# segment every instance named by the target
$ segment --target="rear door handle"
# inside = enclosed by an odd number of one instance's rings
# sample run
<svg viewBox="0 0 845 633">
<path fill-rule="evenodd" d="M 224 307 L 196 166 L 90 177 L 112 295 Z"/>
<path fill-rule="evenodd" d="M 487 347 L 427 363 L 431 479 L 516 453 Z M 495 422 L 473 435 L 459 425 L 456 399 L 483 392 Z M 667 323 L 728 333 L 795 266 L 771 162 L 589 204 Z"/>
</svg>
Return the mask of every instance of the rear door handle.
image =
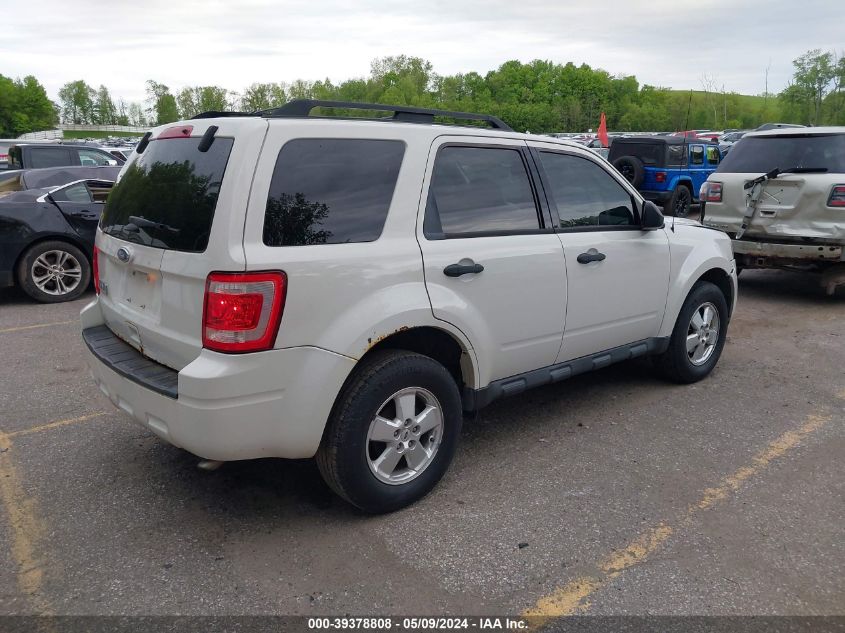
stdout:
<svg viewBox="0 0 845 633">
<path fill-rule="evenodd" d="M 484 269 L 483 265 L 475 263 L 470 260 L 470 263 L 463 264 L 457 263 L 446 266 L 443 271 L 446 276 L 453 277 L 458 277 L 462 275 L 471 273 L 474 274 L 481 273 Z"/>
<path fill-rule="evenodd" d="M 595 249 L 589 249 L 587 252 L 579 254 L 577 257 L 577 262 L 581 264 L 586 264 L 597 261 L 602 261 L 606 259 L 606 255 L 600 252 Z"/>
</svg>

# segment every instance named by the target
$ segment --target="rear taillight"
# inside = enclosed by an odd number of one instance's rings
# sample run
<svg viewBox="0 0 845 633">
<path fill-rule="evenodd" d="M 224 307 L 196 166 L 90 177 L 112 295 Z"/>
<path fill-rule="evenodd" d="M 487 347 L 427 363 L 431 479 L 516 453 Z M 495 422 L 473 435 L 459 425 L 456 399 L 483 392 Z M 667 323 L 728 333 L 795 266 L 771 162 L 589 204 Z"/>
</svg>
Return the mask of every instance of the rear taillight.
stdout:
<svg viewBox="0 0 845 633">
<path fill-rule="evenodd" d="M 100 293 L 99 262 L 98 264 L 99 254 L 99 249 L 94 245 L 92 260 L 92 266 L 93 278 L 95 293 L 99 295 Z"/>
<path fill-rule="evenodd" d="M 655 179 L 657 183 L 664 183 L 666 180 L 666 176 L 667 176 L 666 172 L 656 172 L 655 175 Z"/>
<path fill-rule="evenodd" d="M 845 185 L 840 184 L 833 186 L 832 190 L 827 202 L 827 206 L 832 207 L 845 207 Z"/>
<path fill-rule="evenodd" d="M 722 183 L 718 182 L 705 182 L 702 186 L 700 193 L 700 200 L 707 202 L 722 202 Z"/>
<path fill-rule="evenodd" d="M 284 307 L 287 283 L 286 274 L 281 272 L 229 273 L 214 272 L 207 277 L 203 314 L 203 347 L 217 351 L 231 353 L 261 351 L 273 348 Z"/>
</svg>

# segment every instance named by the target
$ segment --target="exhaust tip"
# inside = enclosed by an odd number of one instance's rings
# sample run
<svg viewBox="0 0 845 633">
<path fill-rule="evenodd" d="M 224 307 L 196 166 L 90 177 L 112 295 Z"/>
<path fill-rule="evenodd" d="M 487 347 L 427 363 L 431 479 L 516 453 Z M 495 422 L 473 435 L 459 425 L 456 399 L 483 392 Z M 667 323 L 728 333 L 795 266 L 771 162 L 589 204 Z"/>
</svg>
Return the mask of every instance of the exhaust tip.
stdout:
<svg viewBox="0 0 845 633">
<path fill-rule="evenodd" d="M 220 468 L 225 462 L 217 460 L 201 460 L 197 465 L 198 469 L 206 471 L 214 471 Z"/>
</svg>

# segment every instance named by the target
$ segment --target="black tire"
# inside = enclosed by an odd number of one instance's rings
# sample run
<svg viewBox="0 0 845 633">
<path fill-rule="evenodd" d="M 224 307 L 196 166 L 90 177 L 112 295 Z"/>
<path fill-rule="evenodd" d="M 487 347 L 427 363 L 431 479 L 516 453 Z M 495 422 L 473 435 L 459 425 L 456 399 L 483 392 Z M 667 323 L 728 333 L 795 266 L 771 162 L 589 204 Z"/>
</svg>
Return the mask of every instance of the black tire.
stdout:
<svg viewBox="0 0 845 633">
<path fill-rule="evenodd" d="M 699 281 L 693 287 L 682 306 L 672 333 L 668 349 L 662 354 L 655 358 L 655 367 L 664 378 L 671 381 L 684 384 L 696 382 L 706 377 L 713 369 L 718 361 L 725 343 L 729 317 L 727 301 L 721 290 L 714 284 L 704 281 Z M 692 315 L 702 306 L 708 303 L 715 306 L 719 319 L 718 337 L 709 358 L 701 364 L 697 365 L 693 363 L 687 350 L 687 337 L 690 333 Z"/>
<path fill-rule="evenodd" d="M 635 156 L 623 156 L 616 159 L 612 162 L 613 166 L 636 188 L 640 187 L 644 179 L 645 174 L 643 162 Z"/>
<path fill-rule="evenodd" d="M 315 460 L 325 481 L 339 496 L 365 512 L 376 514 L 394 511 L 411 504 L 426 495 L 443 476 L 451 462 L 458 443 L 462 421 L 462 407 L 459 391 L 454 379 L 444 366 L 429 357 L 401 350 L 385 350 L 365 359 L 348 380 L 336 401 Z M 367 439 L 370 425 L 383 404 L 399 391 L 411 387 L 422 388 L 434 395 L 441 407 L 442 423 L 439 447 L 428 465 L 414 478 L 406 483 L 392 484 L 379 480 L 370 468 L 368 452 L 372 449 Z"/>
<path fill-rule="evenodd" d="M 28 249 L 20 259 L 17 270 L 18 283 L 27 295 L 38 302 L 47 303 L 54 303 L 70 301 L 76 299 L 83 294 L 91 283 L 91 267 L 87 256 L 77 247 L 71 243 L 57 240 L 51 240 L 36 244 Z M 59 280 L 50 280 L 40 288 L 33 275 L 33 267 L 38 259 L 43 256 L 47 261 L 59 262 L 54 253 L 63 253 L 70 257 L 66 261 L 76 263 L 67 268 L 60 285 Z M 73 283 L 77 284 L 66 292 L 62 290 L 62 284 L 69 286 Z M 36 267 L 36 271 L 41 270 L 47 272 L 45 268 Z"/>
<path fill-rule="evenodd" d="M 691 191 L 686 185 L 680 184 L 675 189 L 669 201 L 665 203 L 664 208 L 665 214 L 677 217 L 687 217 L 691 209 L 693 200 Z"/>
</svg>

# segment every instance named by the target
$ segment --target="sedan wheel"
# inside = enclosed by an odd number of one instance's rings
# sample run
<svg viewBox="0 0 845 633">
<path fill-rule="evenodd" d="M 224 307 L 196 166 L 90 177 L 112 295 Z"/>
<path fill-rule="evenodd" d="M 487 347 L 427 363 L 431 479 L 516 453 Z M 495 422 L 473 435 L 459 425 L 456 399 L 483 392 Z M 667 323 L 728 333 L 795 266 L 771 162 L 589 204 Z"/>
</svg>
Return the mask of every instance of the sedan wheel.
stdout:
<svg viewBox="0 0 845 633">
<path fill-rule="evenodd" d="M 82 266 L 77 258 L 72 254 L 63 250 L 50 250 L 39 255 L 32 264 L 30 274 L 32 280 L 36 287 L 46 294 L 60 296 L 72 293 L 80 285 L 83 275 Z"/>
</svg>

